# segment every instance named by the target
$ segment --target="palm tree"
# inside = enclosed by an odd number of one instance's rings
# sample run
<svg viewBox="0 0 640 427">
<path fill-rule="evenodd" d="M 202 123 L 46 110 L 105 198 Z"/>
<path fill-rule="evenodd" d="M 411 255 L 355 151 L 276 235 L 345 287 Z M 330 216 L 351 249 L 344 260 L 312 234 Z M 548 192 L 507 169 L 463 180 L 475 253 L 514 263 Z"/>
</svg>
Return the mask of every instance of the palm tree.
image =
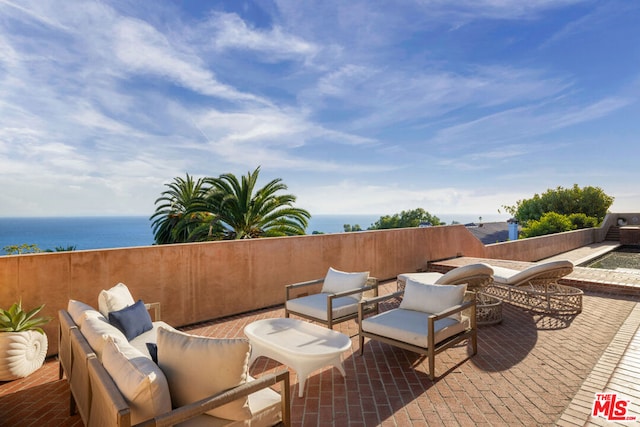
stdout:
<svg viewBox="0 0 640 427">
<path fill-rule="evenodd" d="M 193 206 L 200 206 L 203 202 L 206 191 L 203 178 L 195 180 L 188 173 L 185 179 L 177 176 L 172 183 L 166 185 L 169 189 L 163 192 L 161 197 L 155 201 L 156 211 L 150 218 L 156 244 L 181 243 L 189 241 L 190 233 L 211 215 L 207 212 L 195 210 Z"/>
<path fill-rule="evenodd" d="M 222 174 L 217 178 L 205 178 L 206 183 L 210 186 L 207 202 L 209 207 L 209 212 L 216 215 L 218 221 L 224 229 L 226 239 L 243 239 L 259 237 L 267 237 L 297 235 L 303 235 L 308 224 L 308 220 L 311 216 L 308 211 L 292 206 L 297 198 L 292 194 L 275 194 L 288 188 L 280 179 L 274 179 L 262 188 L 256 190 L 256 185 L 258 178 L 260 166 L 253 171 L 242 177 L 240 182 L 232 173 Z"/>
</svg>

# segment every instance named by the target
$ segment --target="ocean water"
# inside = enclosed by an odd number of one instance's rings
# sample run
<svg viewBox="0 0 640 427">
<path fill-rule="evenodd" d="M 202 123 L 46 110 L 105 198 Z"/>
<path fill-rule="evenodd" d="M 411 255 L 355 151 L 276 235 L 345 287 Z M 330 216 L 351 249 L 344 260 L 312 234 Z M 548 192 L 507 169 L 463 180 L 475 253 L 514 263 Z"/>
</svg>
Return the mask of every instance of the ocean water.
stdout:
<svg viewBox="0 0 640 427">
<path fill-rule="evenodd" d="M 0 255 L 7 253 L 2 249 L 8 246 L 26 244 L 35 244 L 42 250 L 54 250 L 58 247 L 74 246 L 78 250 L 145 246 L 154 244 L 150 220 L 145 216 L 130 216 L 128 217 L 57 217 L 35 218 L 0 218 Z M 311 234 L 315 231 L 323 233 L 335 233 L 344 232 L 344 224 L 359 225 L 364 231 L 378 220 L 381 215 L 314 215 L 309 222 L 306 234 Z M 460 223 L 477 222 L 479 217 L 475 215 L 435 215 L 448 225 L 453 221 Z M 507 220 L 507 217 L 489 216 L 483 216 L 483 221 Z"/>
</svg>

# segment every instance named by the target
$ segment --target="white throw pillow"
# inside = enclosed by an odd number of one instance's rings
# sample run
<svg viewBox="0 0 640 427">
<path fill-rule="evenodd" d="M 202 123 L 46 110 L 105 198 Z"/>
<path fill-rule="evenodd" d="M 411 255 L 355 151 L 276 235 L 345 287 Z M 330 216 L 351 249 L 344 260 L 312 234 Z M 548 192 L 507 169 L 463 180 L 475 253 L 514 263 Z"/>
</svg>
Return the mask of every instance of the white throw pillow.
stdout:
<svg viewBox="0 0 640 427">
<path fill-rule="evenodd" d="M 102 356 L 106 341 L 110 336 L 127 342 L 127 339 L 122 332 L 102 318 L 90 317 L 85 312 L 85 317 L 82 322 L 81 333 L 82 333 L 100 361 L 102 360 Z"/>
<path fill-rule="evenodd" d="M 157 348 L 158 364 L 163 371 L 167 379 L 174 407 L 182 406 L 245 383 L 248 379 L 248 363 L 250 352 L 250 346 L 247 339 L 220 339 L 190 335 L 185 333 L 159 328 L 157 334 Z M 243 420 L 250 419 L 252 415 L 248 403 L 248 398 L 244 397 L 212 410 L 206 413 L 214 416 L 231 420 Z"/>
<path fill-rule="evenodd" d="M 331 266 L 326 274 L 321 293 L 337 293 L 364 287 L 369 276 L 369 272 L 345 272 L 333 269 Z M 347 296 L 359 300 L 360 300 L 362 293 Z"/>
<path fill-rule="evenodd" d="M 78 327 L 82 328 L 81 327 L 85 317 L 94 317 L 101 318 L 107 320 L 99 312 L 89 305 L 82 302 L 70 299 L 68 303 L 67 311 L 68 311 L 71 317 Z"/>
<path fill-rule="evenodd" d="M 102 360 L 103 365 L 113 380 L 130 407 L 131 411 L 131 424 L 137 424 L 161 414 L 171 411 L 171 398 L 167 381 L 161 369 L 152 361 L 145 357 L 132 347 L 128 349 L 126 354 L 122 352 L 117 344 L 110 337 L 105 343 Z M 135 355 L 134 350 L 138 353 L 139 357 L 131 357 Z"/>
<path fill-rule="evenodd" d="M 98 297 L 98 307 L 101 314 L 107 318 L 109 313 L 113 311 L 118 311 L 134 304 L 135 302 L 127 286 L 123 283 L 119 283 L 108 290 L 102 290 Z"/>
<path fill-rule="evenodd" d="M 467 286 L 466 284 L 458 285 L 443 285 L 427 284 L 416 282 L 409 278 L 406 283 L 405 292 L 399 308 L 404 309 L 436 314 L 454 306 L 462 304 Z M 460 312 L 448 317 L 460 320 Z"/>
</svg>

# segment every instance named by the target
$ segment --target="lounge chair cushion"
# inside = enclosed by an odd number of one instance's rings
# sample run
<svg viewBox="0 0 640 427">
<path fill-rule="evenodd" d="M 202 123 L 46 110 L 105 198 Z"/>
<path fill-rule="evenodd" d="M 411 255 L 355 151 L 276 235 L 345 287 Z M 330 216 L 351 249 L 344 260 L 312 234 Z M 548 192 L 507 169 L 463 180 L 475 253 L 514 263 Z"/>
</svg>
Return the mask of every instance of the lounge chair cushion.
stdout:
<svg viewBox="0 0 640 427">
<path fill-rule="evenodd" d="M 404 295 L 399 307 L 406 310 L 411 310 L 436 314 L 463 303 L 465 293 L 467 286 L 466 284 L 458 285 L 440 285 L 420 283 L 408 278 L 406 285 Z M 449 316 L 455 320 L 460 320 L 460 314 L 459 312 Z"/>
<path fill-rule="evenodd" d="M 128 340 L 132 340 L 143 333 L 152 329 L 153 327 L 151 318 L 142 300 L 139 300 L 134 304 L 117 311 L 112 311 L 108 314 L 109 322 L 123 332 Z"/>
<path fill-rule="evenodd" d="M 135 302 L 127 286 L 123 283 L 119 283 L 108 290 L 103 290 L 99 293 L 98 300 L 98 309 L 103 316 L 108 317 L 108 313 L 112 311 L 117 311 L 134 304 Z"/>
<path fill-rule="evenodd" d="M 325 293 L 320 293 L 288 300 L 286 302 L 286 308 L 291 311 L 313 317 L 324 321 L 328 321 L 327 316 L 327 301 L 328 295 Z M 332 319 L 336 319 L 348 315 L 356 313 L 358 309 L 358 303 L 354 298 L 348 297 L 335 298 L 332 305 L 333 311 Z"/>
<path fill-rule="evenodd" d="M 549 275 L 550 280 L 568 274 L 573 268 L 573 262 L 566 260 L 560 260 L 556 261 L 542 262 L 531 266 L 521 271 L 502 267 L 493 267 L 494 273 L 494 281 L 500 284 L 513 286 L 525 283 L 529 280 L 536 278 L 540 278 L 545 277 L 545 274 Z"/>
<path fill-rule="evenodd" d="M 345 272 L 334 269 L 330 267 L 325 277 L 321 293 L 337 293 L 365 287 L 370 272 Z M 347 297 L 360 301 L 362 293 L 357 293 Z"/>
<path fill-rule="evenodd" d="M 363 319 L 362 328 L 365 331 L 404 342 L 424 348 L 428 348 L 428 317 L 432 314 L 418 311 L 399 308 L 383 312 L 377 315 Z M 462 320 L 458 321 L 450 317 L 436 321 L 434 325 L 435 333 L 435 343 L 439 342 L 463 331 L 469 326 L 469 320 L 467 316 L 462 316 Z M 409 299 L 406 295 L 403 301 Z"/>
<path fill-rule="evenodd" d="M 438 284 L 446 284 L 459 283 L 465 279 L 474 276 L 483 275 L 490 276 L 494 273 L 493 269 L 490 265 L 483 263 L 474 263 L 452 269 L 440 277 L 435 283 Z"/>
<path fill-rule="evenodd" d="M 131 410 L 131 424 L 136 424 L 154 417 L 163 413 L 171 411 L 171 398 L 167 381 L 165 375 L 159 367 L 132 347 L 122 344 L 118 345 L 111 339 L 107 339 L 104 346 L 102 361 L 104 367 L 111 377 L 129 405 Z"/>
<path fill-rule="evenodd" d="M 248 363 L 250 351 L 250 346 L 247 339 L 220 339 L 190 335 L 185 333 L 160 328 L 158 332 L 157 351 L 158 363 L 167 378 L 173 404 L 176 407 L 188 404 L 228 389 L 245 383 L 248 379 Z M 247 397 L 239 399 L 206 413 L 217 417 L 232 420 L 246 420 L 252 417 Z"/>
<path fill-rule="evenodd" d="M 409 279 L 411 279 L 416 282 L 421 283 L 431 284 L 435 284 L 443 275 L 442 273 L 434 272 L 423 272 L 419 273 L 404 273 L 397 276 L 398 279 L 405 282 Z"/>
</svg>

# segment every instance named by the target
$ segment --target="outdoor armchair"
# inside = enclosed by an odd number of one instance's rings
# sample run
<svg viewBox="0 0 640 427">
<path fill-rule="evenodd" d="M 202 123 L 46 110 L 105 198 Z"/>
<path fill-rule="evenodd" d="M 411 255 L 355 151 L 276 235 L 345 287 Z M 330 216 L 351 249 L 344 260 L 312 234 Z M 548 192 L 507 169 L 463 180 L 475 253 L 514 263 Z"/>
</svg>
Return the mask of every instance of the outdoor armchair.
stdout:
<svg viewBox="0 0 640 427">
<path fill-rule="evenodd" d="M 465 340 L 470 343 L 472 356 L 477 353 L 476 300 L 472 298 L 465 302 L 466 285 L 435 285 L 418 283 L 408 278 L 405 290 L 361 301 L 358 315 L 360 355 L 364 353 L 364 337 L 428 356 L 429 376 L 431 380 L 435 380 L 435 356 L 445 350 Z M 378 303 L 388 299 L 400 297 L 404 294 L 399 307 L 365 318 L 364 311 L 367 304 Z M 462 314 L 463 310 L 468 310 L 468 315 Z"/>
<path fill-rule="evenodd" d="M 287 285 L 285 289 L 285 318 L 293 314 L 323 324 L 332 329 L 334 324 L 357 318 L 358 314 L 358 305 L 364 293 L 369 293 L 374 296 L 378 296 L 378 280 L 373 277 L 369 277 L 369 272 L 349 273 L 329 268 L 326 278 Z M 377 312 L 378 308 L 377 304 L 367 304 L 364 309 L 366 313 Z M 320 283 L 323 287 L 318 291 Z"/>
</svg>

